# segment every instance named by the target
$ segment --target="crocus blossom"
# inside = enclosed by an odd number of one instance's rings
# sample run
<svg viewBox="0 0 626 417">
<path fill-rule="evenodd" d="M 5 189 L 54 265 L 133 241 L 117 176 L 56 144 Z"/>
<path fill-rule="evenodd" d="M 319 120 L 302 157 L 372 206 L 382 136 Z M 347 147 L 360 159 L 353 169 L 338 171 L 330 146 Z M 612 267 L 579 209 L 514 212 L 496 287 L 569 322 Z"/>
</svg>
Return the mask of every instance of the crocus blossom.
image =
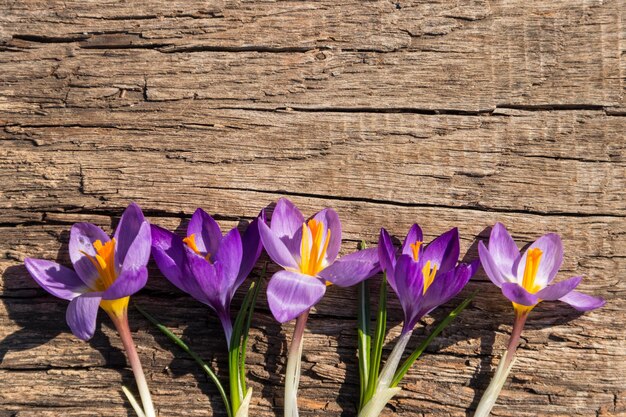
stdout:
<svg viewBox="0 0 626 417">
<path fill-rule="evenodd" d="M 507 349 L 500 362 L 492 381 L 481 399 L 476 411 L 475 417 L 484 417 L 488 416 L 512 368 L 523 327 L 530 312 L 539 302 L 560 300 L 580 311 L 589 311 L 603 306 L 606 302 L 601 298 L 574 291 L 583 278 L 579 276 L 553 283 L 563 260 L 563 247 L 559 235 L 552 233 L 544 235 L 535 241 L 522 253 L 502 223 L 496 223 L 491 231 L 488 247 L 483 242 L 479 242 L 479 254 L 484 269 L 490 279 L 514 305 L 515 317 L 512 332 Z"/>
<path fill-rule="evenodd" d="M 386 272 L 388 281 L 400 301 L 405 317 L 402 333 L 412 331 L 419 320 L 440 305 L 444 304 L 460 292 L 477 270 L 479 264 L 478 259 L 469 264 L 461 263 L 457 265 L 460 252 L 460 246 L 458 229 L 454 228 L 441 235 L 424 247 L 421 228 L 415 223 L 410 229 L 403 243 L 399 255 L 395 251 L 388 233 L 385 229 L 381 229 L 378 248 L 381 267 Z"/>
<path fill-rule="evenodd" d="M 400 389 L 391 385 L 400 360 L 417 322 L 424 316 L 451 299 L 461 291 L 476 272 L 479 264 L 477 260 L 467 264 L 461 263 L 457 265 L 460 252 L 459 232 L 457 228 L 451 229 L 424 246 L 422 231 L 419 225 L 415 224 L 410 228 L 399 252 L 394 247 L 390 236 L 385 229 L 381 229 L 378 248 L 380 264 L 390 285 L 398 297 L 404 313 L 404 321 L 402 331 L 376 382 L 376 390 L 372 397 L 365 403 L 359 414 L 360 417 L 373 417 L 378 416 L 386 404 Z"/>
<path fill-rule="evenodd" d="M 278 201 L 272 214 L 270 227 L 263 221 L 259 222 L 259 231 L 264 248 L 272 260 L 284 269 L 275 273 L 268 284 L 267 293 L 268 302 L 273 315 L 281 323 L 297 318 L 293 339 L 289 349 L 287 367 L 285 375 L 285 392 L 284 413 L 285 417 L 298 417 L 297 397 L 304 330 L 309 311 L 324 295 L 327 285 L 351 286 L 379 272 L 378 258 L 376 249 L 364 249 L 337 259 L 341 243 L 341 224 L 336 212 L 328 207 L 307 220 L 293 203 L 283 198 Z"/>
<path fill-rule="evenodd" d="M 135 348 L 128 325 L 127 312 L 129 297 L 145 286 L 148 275 L 146 266 L 150 255 L 150 227 L 138 205 L 131 203 L 124 212 L 112 238 L 97 226 L 90 223 L 78 223 L 73 225 L 70 231 L 69 252 L 74 271 L 53 261 L 29 258 L 25 259 L 25 266 L 33 278 L 41 287 L 54 296 L 70 301 L 66 314 L 66 320 L 74 335 L 83 340 L 89 340 L 95 332 L 97 313 L 99 307 L 106 311 L 116 326 L 128 355 L 138 386 L 146 416 L 150 417 L 155 415 L 147 385 Z"/>
<path fill-rule="evenodd" d="M 324 209 L 306 220 L 298 208 L 286 198 L 278 200 L 272 215 L 270 227 L 263 221 L 259 222 L 259 232 L 265 249 L 272 260 L 284 269 L 275 273 L 268 284 L 267 296 L 270 309 L 277 320 L 282 323 L 295 318 L 315 305 L 324 295 L 328 284 L 332 283 L 343 287 L 351 286 L 377 273 L 379 269 L 377 252 L 375 248 L 361 250 L 337 259 L 341 243 L 341 224 L 337 213 L 331 208 Z"/>
<path fill-rule="evenodd" d="M 492 282 L 501 289 L 506 298 L 512 301 L 516 312 L 521 314 L 529 312 L 542 300 L 551 301 L 560 300 L 580 311 L 588 311 L 604 306 L 604 300 L 575 291 L 582 280 L 581 276 L 574 277 L 552 284 L 563 261 L 563 247 L 559 235 L 552 233 L 544 235 L 531 244 L 526 251 L 521 254 L 516 244 L 502 223 L 496 223 L 491 232 L 488 247 L 481 241 L 478 249 L 483 268 Z"/>
<path fill-rule="evenodd" d="M 234 228 L 223 236 L 220 228 L 216 221 L 199 207 L 193 215 L 187 229 L 187 236 L 183 238 L 161 227 L 152 225 L 152 252 L 154 260 L 165 277 L 177 287 L 213 309 L 222 323 L 228 344 L 232 331 L 232 322 L 230 314 L 230 304 L 236 291 L 250 273 L 259 257 L 262 249 L 257 226 L 258 220 L 254 219 L 247 228 L 242 237 L 238 229 Z"/>
</svg>

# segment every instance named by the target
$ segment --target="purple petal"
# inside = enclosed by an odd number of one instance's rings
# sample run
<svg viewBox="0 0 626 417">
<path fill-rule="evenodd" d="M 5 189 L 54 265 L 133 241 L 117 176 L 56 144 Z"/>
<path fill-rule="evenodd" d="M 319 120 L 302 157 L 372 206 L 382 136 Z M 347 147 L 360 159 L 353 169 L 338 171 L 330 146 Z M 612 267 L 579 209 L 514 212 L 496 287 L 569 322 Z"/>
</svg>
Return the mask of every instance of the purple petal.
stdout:
<svg viewBox="0 0 626 417">
<path fill-rule="evenodd" d="M 259 229 L 258 222 L 264 222 L 265 216 L 263 210 L 258 218 L 256 218 L 249 224 L 244 233 L 242 239 L 243 257 L 235 286 L 239 287 L 250 273 L 259 258 L 263 248 L 259 233 Z"/>
<path fill-rule="evenodd" d="M 518 282 L 522 282 L 528 250 L 535 248 L 539 248 L 542 252 L 542 254 L 535 280 L 535 284 L 543 288 L 549 284 L 555 277 L 563 261 L 563 247 L 559 235 L 552 233 L 543 236 L 536 240 L 524 253 L 517 265 L 517 274 Z"/>
<path fill-rule="evenodd" d="M 304 222 L 304 217 L 297 207 L 289 200 L 282 198 L 278 200 L 272 213 L 270 226 L 273 233 L 287 248 L 293 254 L 299 254 L 301 241 L 302 226 Z"/>
<path fill-rule="evenodd" d="M 455 267 L 459 257 L 460 251 L 460 244 L 458 230 L 457 228 L 453 228 L 438 237 L 428 244 L 423 253 L 423 256 L 426 261 L 430 261 L 438 266 L 438 272 L 443 273 Z"/>
<path fill-rule="evenodd" d="M 294 253 L 291 253 L 285 245 L 280 239 L 267 225 L 264 221 L 259 221 L 258 225 L 259 227 L 259 233 L 264 247 L 267 253 L 273 261 L 284 268 L 292 268 L 299 269 L 298 264 L 294 258 Z"/>
<path fill-rule="evenodd" d="M 185 245 L 180 237 L 173 233 L 159 226 L 151 225 L 152 247 L 152 254 L 156 264 L 161 272 L 170 282 L 183 291 L 188 292 L 186 287 L 183 282 L 187 269 L 186 260 Z"/>
<path fill-rule="evenodd" d="M 80 339 L 85 340 L 89 340 L 93 335 L 95 331 L 97 314 L 101 298 L 101 293 L 97 292 L 90 292 L 79 296 L 73 299 L 69 304 L 66 314 L 66 320 L 73 334 Z"/>
<path fill-rule="evenodd" d="M 215 255 L 220 245 L 222 237 L 222 233 L 220 228 L 216 221 L 208 214 L 199 207 L 193 214 L 187 229 L 187 236 L 194 234 L 196 246 L 204 257 L 208 254 Z"/>
<path fill-rule="evenodd" d="M 127 268 L 118 276 L 113 284 L 102 293 L 102 299 L 109 300 L 114 300 L 130 296 L 142 289 L 147 284 L 148 272 L 146 266 L 140 266 L 136 269 Z"/>
<path fill-rule="evenodd" d="M 520 257 L 520 252 L 512 238 L 503 224 L 498 222 L 492 228 L 488 244 L 488 248 L 493 262 L 502 275 L 504 280 L 510 282 L 515 282 L 515 275 L 513 269 L 515 261 Z"/>
<path fill-rule="evenodd" d="M 342 229 L 338 215 L 331 207 L 326 209 L 322 210 L 313 216 L 313 219 L 324 224 L 325 226 L 325 233 L 328 229 L 330 232 L 330 241 L 327 248 L 326 257 L 328 264 L 332 263 L 337 257 L 341 245 Z"/>
<path fill-rule="evenodd" d="M 580 283 L 583 277 L 579 276 L 580 277 L 573 277 L 568 279 L 548 286 L 539 291 L 535 294 L 539 299 L 544 300 L 548 300 L 550 301 L 559 299 L 575 289 Z"/>
<path fill-rule="evenodd" d="M 119 223 L 116 229 L 114 236 L 116 240 L 116 246 L 115 259 L 117 268 L 119 272 L 124 263 L 128 251 L 135 240 L 145 222 L 146 222 L 143 214 L 139 206 L 135 203 L 131 203 L 125 210 L 122 215 Z"/>
<path fill-rule="evenodd" d="M 286 271 L 279 271 L 273 275 L 268 285 L 267 292 L 267 296 L 269 307 L 277 321 L 283 323 L 292 320 L 317 303 L 323 296 L 326 290 L 326 286 L 322 280 L 296 272 Z"/>
<path fill-rule="evenodd" d="M 526 289 L 515 283 L 511 283 L 507 282 L 502 284 L 502 293 L 511 301 L 517 304 L 528 306 L 533 306 L 540 301 L 536 295 L 529 293 Z"/>
<path fill-rule="evenodd" d="M 68 268 L 51 261 L 30 258 L 26 258 L 24 261 L 26 268 L 34 280 L 45 290 L 56 297 L 68 300 L 73 299 L 88 290 L 88 288 L 75 272 Z"/>
<path fill-rule="evenodd" d="M 380 271 L 378 260 L 378 252 L 377 248 L 370 248 L 358 251 L 340 258 L 328 267 L 322 270 L 318 275 L 323 279 L 341 287 L 348 287 L 356 284 L 372 276 Z"/>
<path fill-rule="evenodd" d="M 437 274 L 431 285 L 427 289 L 420 309 L 419 318 L 429 313 L 439 306 L 446 303 L 460 292 L 465 286 L 478 269 L 479 264 L 477 260 L 469 264 L 461 264 L 457 267 L 442 274 Z"/>
<path fill-rule="evenodd" d="M 489 278 L 496 286 L 500 288 L 504 282 L 513 282 L 508 280 L 502 272 L 489 251 L 481 240 L 478 245 L 478 250 L 481 264 L 486 273 Z M 517 282 L 516 278 L 514 282 Z"/>
<path fill-rule="evenodd" d="M 381 270 L 385 272 L 387 276 L 387 281 L 395 292 L 394 268 L 396 261 L 396 253 L 390 236 L 384 228 L 381 227 L 378 245 L 378 254 Z"/>
<path fill-rule="evenodd" d="M 408 255 L 412 256 L 413 251 L 410 245 L 419 242 L 423 242 L 423 236 L 422 231 L 418 224 L 413 224 L 408 233 L 402 245 L 402 254 Z"/>
<path fill-rule="evenodd" d="M 109 236 L 97 226 L 90 223 L 76 223 L 71 227 L 70 231 L 69 252 L 71 261 L 77 274 L 88 287 L 95 288 L 95 282 L 99 279 L 99 274 L 96 268 L 92 262 L 84 253 L 95 257 L 96 252 L 93 246 L 94 241 L 100 240 L 104 244 L 110 240 Z"/>
<path fill-rule="evenodd" d="M 394 278 L 396 286 L 395 290 L 405 315 L 404 326 L 404 330 L 412 329 L 420 318 L 419 313 L 421 300 L 423 296 L 423 286 L 424 282 L 422 272 L 423 263 L 414 261 L 412 256 L 406 255 L 399 255 L 394 272 Z"/>
<path fill-rule="evenodd" d="M 187 258 L 190 269 L 200 292 L 189 293 L 196 299 L 210 306 L 217 312 L 222 310 L 230 301 L 230 293 L 223 272 L 223 268 L 221 264 L 212 264 L 204 258 L 189 249 L 187 252 Z"/>
<path fill-rule="evenodd" d="M 596 309 L 603 306 L 607 303 L 603 298 L 591 296 L 586 294 L 575 291 L 573 291 L 558 299 L 561 301 L 565 302 L 573 307 L 579 311 L 588 311 Z"/>
<path fill-rule="evenodd" d="M 134 240 L 128 249 L 120 272 L 121 275 L 127 270 L 137 270 L 147 265 L 149 260 L 151 249 L 151 230 L 148 222 L 144 221 L 140 227 L 138 232 Z"/>
<path fill-rule="evenodd" d="M 222 265 L 225 280 L 227 281 L 226 285 L 233 288 L 238 276 L 242 260 L 243 253 L 241 236 L 237 228 L 234 228 L 225 235 L 217 252 L 214 258 L 216 264 L 218 263 Z"/>
</svg>

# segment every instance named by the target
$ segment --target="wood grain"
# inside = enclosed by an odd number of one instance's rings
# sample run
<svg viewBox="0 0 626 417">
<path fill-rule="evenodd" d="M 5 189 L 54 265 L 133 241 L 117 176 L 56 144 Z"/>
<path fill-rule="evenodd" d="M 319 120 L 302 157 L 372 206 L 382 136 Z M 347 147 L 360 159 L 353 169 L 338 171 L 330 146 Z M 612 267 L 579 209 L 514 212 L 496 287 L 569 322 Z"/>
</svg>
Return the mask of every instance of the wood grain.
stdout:
<svg viewBox="0 0 626 417">
<path fill-rule="evenodd" d="M 137 201 L 154 224 L 181 229 L 199 205 L 216 216 L 223 228 L 242 226 L 268 204 L 285 195 L 310 214 L 327 205 L 336 208 L 343 222 L 343 254 L 354 250 L 360 238 L 374 246 L 380 226 L 400 237 L 414 221 L 422 224 L 428 240 L 454 226 L 460 227 L 463 258 L 475 259 L 477 240 L 487 240 L 490 224 L 504 222 L 519 242 L 528 243 L 547 231 L 562 234 L 566 253 L 560 277 L 585 275 L 581 290 L 608 298 L 604 309 L 581 315 L 561 303 L 542 303 L 534 310 L 523 335 L 519 359 L 492 415 L 502 416 L 626 416 L 626 244 L 626 157 L 624 87 L 626 59 L 623 1 L 350 1 L 346 2 L 184 1 L 151 0 L 146 2 L 0 1 L 0 274 L 0 416 L 133 416 L 119 386 L 134 382 L 111 322 L 102 315 L 95 337 L 87 344 L 71 336 L 64 321 L 65 303 L 44 293 L 21 266 L 26 256 L 55 259 L 68 265 L 68 228 L 76 221 L 91 221 L 111 232 L 128 202 Z M 473 303 L 431 346 L 407 376 L 402 390 L 385 411 L 384 416 L 471 416 L 504 348 L 512 319 L 512 309 L 481 271 L 462 295 L 481 290 Z M 300 399 L 302 416 L 354 416 L 357 393 L 355 289 L 330 288 L 310 319 L 305 341 Z M 217 391 L 188 359 L 133 310 L 130 323 L 160 416 L 225 416 Z M 223 374 L 227 359 L 218 321 L 206 308 L 178 291 L 151 264 L 149 283 L 135 301 L 160 318 Z M 293 324 L 279 325 L 273 320 L 262 295 L 250 338 L 249 379 L 254 390 L 253 411 L 259 417 L 281 415 L 284 359 Z M 414 346 L 460 297 L 422 321 L 410 345 Z M 389 343 L 399 334 L 402 312 L 391 296 Z"/>
</svg>

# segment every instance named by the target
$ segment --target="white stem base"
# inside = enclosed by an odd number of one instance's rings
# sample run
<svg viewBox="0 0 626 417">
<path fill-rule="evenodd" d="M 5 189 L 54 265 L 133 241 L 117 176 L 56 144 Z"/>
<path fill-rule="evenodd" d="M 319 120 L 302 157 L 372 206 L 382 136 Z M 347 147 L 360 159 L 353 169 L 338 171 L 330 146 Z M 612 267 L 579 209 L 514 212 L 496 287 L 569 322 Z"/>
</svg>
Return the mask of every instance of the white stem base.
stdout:
<svg viewBox="0 0 626 417">
<path fill-rule="evenodd" d="M 515 361 L 515 357 L 511 360 L 507 360 L 507 356 L 511 353 L 507 350 L 502 357 L 492 380 L 486 391 L 484 393 L 479 403 L 474 417 L 488 417 L 506 381 Z"/>
<path fill-rule="evenodd" d="M 250 403 L 252 396 L 252 388 L 248 388 L 247 394 L 246 394 L 235 415 L 235 417 L 248 417 L 248 415 Z"/>
<path fill-rule="evenodd" d="M 389 401 L 394 396 L 401 391 L 401 387 L 396 387 L 392 388 L 388 388 L 383 390 L 378 390 L 374 395 L 367 403 L 363 408 L 358 415 L 358 417 L 378 417 Z"/>
</svg>

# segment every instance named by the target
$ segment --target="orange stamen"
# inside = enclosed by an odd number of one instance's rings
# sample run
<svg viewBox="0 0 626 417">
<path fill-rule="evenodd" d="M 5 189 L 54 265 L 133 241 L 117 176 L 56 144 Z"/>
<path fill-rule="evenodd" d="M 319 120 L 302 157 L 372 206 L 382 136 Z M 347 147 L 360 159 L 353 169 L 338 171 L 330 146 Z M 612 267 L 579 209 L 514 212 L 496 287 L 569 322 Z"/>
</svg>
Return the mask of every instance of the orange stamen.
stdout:
<svg viewBox="0 0 626 417">
<path fill-rule="evenodd" d="M 410 244 L 410 246 L 412 250 L 413 257 L 415 261 L 418 261 L 419 257 L 419 251 L 423 243 L 424 242 L 419 241 L 415 241 L 417 242 Z"/>
<path fill-rule="evenodd" d="M 300 271 L 305 274 L 310 275 L 315 275 L 323 269 L 323 265 L 330 240 L 331 234 L 330 228 L 325 235 L 323 223 L 319 222 L 315 219 L 311 219 L 307 223 L 303 223 L 300 253 L 301 257 L 300 264 Z"/>
<path fill-rule="evenodd" d="M 543 252 L 538 248 L 533 248 L 528 250 L 527 254 L 525 267 L 522 281 L 522 285 L 527 291 L 531 293 L 535 293 L 541 289 L 540 286 L 535 284 L 536 275 L 538 271 L 538 269 Z"/>
<path fill-rule="evenodd" d="M 427 262 L 423 268 L 422 272 L 424 280 L 423 289 L 423 294 L 425 294 L 427 290 L 434 281 L 438 268 L 439 267 L 435 264 L 431 271 L 431 261 L 427 261 Z"/>
<path fill-rule="evenodd" d="M 202 256 L 202 255 L 195 241 L 195 234 L 191 234 L 183 239 L 183 242 L 198 255 Z M 206 258 L 205 259 L 209 260 L 211 255 L 212 254 L 208 253 L 204 256 Z"/>
</svg>

